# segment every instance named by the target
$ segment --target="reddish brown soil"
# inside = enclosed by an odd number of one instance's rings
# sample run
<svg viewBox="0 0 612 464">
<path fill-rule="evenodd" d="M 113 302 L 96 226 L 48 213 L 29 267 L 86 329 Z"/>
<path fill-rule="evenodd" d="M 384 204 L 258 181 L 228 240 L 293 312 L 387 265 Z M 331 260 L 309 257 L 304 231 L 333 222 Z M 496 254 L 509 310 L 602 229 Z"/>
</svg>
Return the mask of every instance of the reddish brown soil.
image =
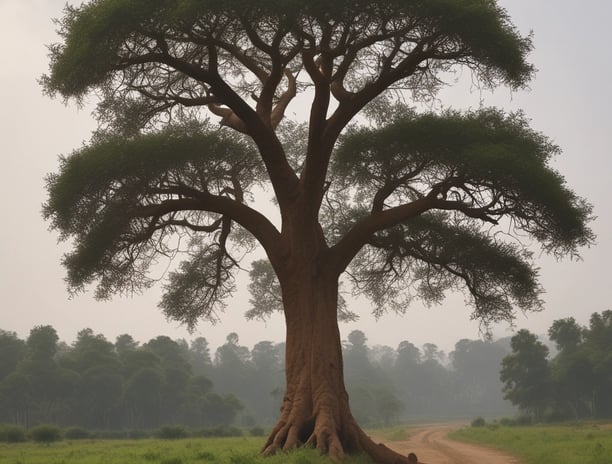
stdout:
<svg viewBox="0 0 612 464">
<path fill-rule="evenodd" d="M 444 424 L 434 424 L 416 427 L 411 431 L 409 439 L 402 441 L 388 441 L 382 440 L 384 444 L 397 452 L 406 455 L 410 452 L 414 452 L 419 457 L 419 463 L 428 464 L 518 464 L 522 462 L 516 458 L 497 450 L 485 447 L 453 441 L 447 437 L 449 432 L 466 425 L 460 423 Z"/>
</svg>

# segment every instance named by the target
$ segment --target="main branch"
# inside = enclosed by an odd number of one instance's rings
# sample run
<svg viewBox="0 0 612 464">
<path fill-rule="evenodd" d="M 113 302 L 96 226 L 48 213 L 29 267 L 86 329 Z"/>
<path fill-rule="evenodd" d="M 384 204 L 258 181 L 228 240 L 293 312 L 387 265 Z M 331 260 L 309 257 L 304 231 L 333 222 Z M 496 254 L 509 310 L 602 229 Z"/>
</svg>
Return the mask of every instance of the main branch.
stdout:
<svg viewBox="0 0 612 464">
<path fill-rule="evenodd" d="M 417 216 L 434 207 L 435 201 L 435 195 L 428 195 L 412 202 L 382 211 L 374 212 L 357 222 L 344 236 L 339 242 L 330 249 L 330 265 L 333 265 L 340 273 L 344 270 L 363 246 L 369 241 L 374 233 L 381 230 L 386 229 L 406 220 Z"/>
</svg>

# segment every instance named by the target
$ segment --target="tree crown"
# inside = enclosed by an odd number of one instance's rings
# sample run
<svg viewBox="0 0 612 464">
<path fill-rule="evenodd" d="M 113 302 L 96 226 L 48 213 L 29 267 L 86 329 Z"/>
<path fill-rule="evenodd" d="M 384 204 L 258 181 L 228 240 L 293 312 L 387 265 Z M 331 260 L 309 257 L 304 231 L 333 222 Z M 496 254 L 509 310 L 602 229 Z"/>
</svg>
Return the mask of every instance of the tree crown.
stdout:
<svg viewBox="0 0 612 464">
<path fill-rule="evenodd" d="M 385 0 L 381 1 L 339 0 L 332 3 L 318 0 L 208 0 L 177 1 L 159 0 L 95 0 L 78 7 L 68 7 L 59 28 L 65 42 L 51 46 L 52 58 L 51 74 L 46 82 L 48 91 L 58 91 L 65 96 L 81 96 L 97 86 L 103 85 L 110 77 L 109 73 L 131 67 L 130 57 L 139 54 L 154 59 L 156 54 L 169 56 L 176 52 L 201 64 L 211 57 L 211 44 L 240 60 L 253 73 L 260 66 L 271 68 L 274 52 L 287 51 L 289 63 L 301 52 L 328 54 L 346 65 L 354 66 L 354 75 L 369 67 L 367 60 L 358 60 L 358 54 L 392 51 L 397 62 L 417 48 L 428 59 L 440 60 L 451 59 L 475 66 L 485 79 L 521 88 L 531 77 L 534 68 L 524 60 L 531 47 L 531 40 L 519 35 L 505 11 L 493 0 Z M 401 55 L 391 47 L 404 48 Z"/>
<path fill-rule="evenodd" d="M 384 127 L 350 127 L 359 113 L 394 90 L 409 91 L 415 101 L 434 95 L 457 65 L 471 69 L 485 86 L 525 87 L 534 71 L 527 59 L 532 40 L 519 34 L 506 13 L 494 0 L 295 1 L 291 0 L 98 0 L 67 8 L 59 24 L 62 42 L 51 46 L 50 72 L 42 81 L 47 93 L 79 98 L 94 91 L 101 98 L 95 114 L 101 126 L 90 143 L 61 160 L 60 172 L 48 177 L 49 198 L 43 212 L 64 239 L 73 237 L 76 246 L 65 258 L 69 285 L 78 290 L 97 280 L 97 297 L 142 289 L 152 282 L 146 273 L 159 257 L 186 251 L 187 260 L 170 273 L 162 306 L 167 315 L 193 326 L 202 315 L 214 321 L 234 287 L 233 273 L 254 238 L 263 246 L 272 267 L 254 267 L 254 317 L 278 308 L 280 300 L 257 286 L 282 287 L 273 277 L 286 275 L 306 231 L 310 232 L 313 260 L 336 277 L 349 268 L 355 287 L 371 297 L 381 311 L 398 299 L 419 296 L 430 302 L 440 301 L 444 290 L 466 286 L 477 315 L 485 321 L 513 318 L 514 308 L 539 309 L 537 271 L 523 247 L 500 240 L 491 227 L 509 222 L 511 232 L 526 232 L 552 254 L 572 254 L 594 240 L 588 224 L 592 208 L 566 186 L 563 178 L 550 167 L 550 158 L 560 151 L 548 138 L 530 129 L 525 116 L 488 109 L 464 113 L 420 114 L 400 104 Z M 283 119 L 296 95 L 307 90 L 313 98 L 306 124 L 293 124 Z M 272 190 L 280 218 L 280 228 L 256 208 L 253 193 L 260 186 Z M 223 128 L 214 128 L 206 121 L 208 113 L 220 118 Z"/>
</svg>

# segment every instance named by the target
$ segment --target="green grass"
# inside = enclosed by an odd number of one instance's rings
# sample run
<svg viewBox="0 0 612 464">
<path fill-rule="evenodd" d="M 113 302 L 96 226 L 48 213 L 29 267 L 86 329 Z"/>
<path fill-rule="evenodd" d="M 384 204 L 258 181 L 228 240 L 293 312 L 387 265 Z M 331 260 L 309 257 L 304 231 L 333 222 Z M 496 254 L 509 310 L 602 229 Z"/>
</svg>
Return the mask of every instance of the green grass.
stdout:
<svg viewBox="0 0 612 464">
<path fill-rule="evenodd" d="M 498 426 L 478 427 L 465 428 L 451 434 L 451 438 L 466 442 L 489 445 L 506 451 L 519 458 L 526 464 L 612 464 L 612 427 L 599 424 L 580 424 L 574 425 L 511 427 Z"/>
<path fill-rule="evenodd" d="M 48 446 L 30 443 L 0 444 L 0 464 L 7 464 L 213 464 L 330 464 L 330 460 L 322 456 L 315 450 L 303 449 L 287 454 L 282 454 L 268 458 L 259 457 L 259 452 L 264 442 L 262 438 L 245 437 L 243 438 L 221 438 L 187 439 L 167 441 L 161 440 L 93 440 L 61 441 Z M 350 457 L 345 460 L 345 464 L 372 464 L 371 460 L 365 457 Z"/>
<path fill-rule="evenodd" d="M 409 436 L 409 430 L 408 426 L 404 425 L 399 426 L 391 427 L 381 429 L 369 430 L 366 432 L 371 436 L 375 436 L 377 440 L 382 440 L 391 442 L 398 441 L 403 441 L 408 440 Z"/>
</svg>

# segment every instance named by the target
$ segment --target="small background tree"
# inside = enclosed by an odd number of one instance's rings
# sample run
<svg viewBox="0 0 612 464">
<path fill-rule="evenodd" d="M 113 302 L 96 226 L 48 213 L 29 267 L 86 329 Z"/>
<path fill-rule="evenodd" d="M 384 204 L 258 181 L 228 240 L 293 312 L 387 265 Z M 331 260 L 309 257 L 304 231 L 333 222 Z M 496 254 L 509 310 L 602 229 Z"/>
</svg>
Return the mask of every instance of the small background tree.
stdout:
<svg viewBox="0 0 612 464">
<path fill-rule="evenodd" d="M 500 377 L 504 385 L 504 397 L 514 404 L 537 421 L 542 421 L 547 406 L 552 404 L 552 389 L 548 359 L 549 349 L 527 330 L 522 329 L 511 339 L 512 354 L 503 359 Z"/>
</svg>

